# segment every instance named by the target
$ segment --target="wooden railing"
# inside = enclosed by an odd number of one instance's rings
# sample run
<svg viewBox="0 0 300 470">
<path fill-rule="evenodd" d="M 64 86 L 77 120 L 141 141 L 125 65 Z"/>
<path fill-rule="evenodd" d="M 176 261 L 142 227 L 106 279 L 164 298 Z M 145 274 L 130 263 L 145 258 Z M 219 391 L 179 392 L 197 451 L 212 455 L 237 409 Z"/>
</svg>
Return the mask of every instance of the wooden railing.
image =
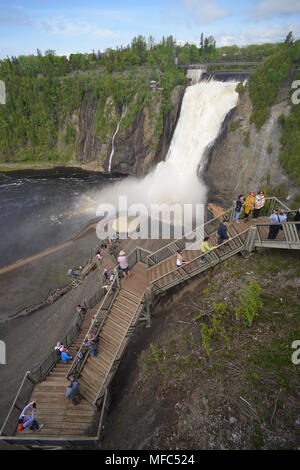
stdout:
<svg viewBox="0 0 300 470">
<path fill-rule="evenodd" d="M 17 427 L 18 419 L 21 413 L 29 400 L 35 385 L 35 382 L 31 375 L 29 370 L 25 374 L 17 393 L 12 405 L 2 427 L 0 431 L 0 436 L 12 436 L 15 432 Z"/>
<path fill-rule="evenodd" d="M 94 402 L 94 406 L 99 406 L 99 402 L 102 398 L 114 375 L 116 371 L 122 356 L 130 337 L 133 333 L 133 328 L 135 327 L 141 312 L 144 303 L 145 301 L 146 295 L 145 293 L 140 302 L 137 306 L 135 313 L 122 338 L 119 346 L 116 352 L 112 362 L 112 366 L 107 373 L 105 377 L 101 387 Z"/>
<path fill-rule="evenodd" d="M 92 333 L 98 336 L 109 313 L 111 308 L 118 293 L 120 289 L 120 281 L 118 271 L 116 266 L 114 269 L 114 279 L 112 283 L 109 287 L 105 296 L 97 312 L 85 337 Z M 71 378 L 73 379 L 78 378 L 89 356 L 89 349 L 85 345 L 86 339 L 84 339 L 79 349 L 78 354 L 82 353 L 83 357 L 82 361 L 76 361 L 76 357 L 74 360 L 66 376 L 69 380 Z"/>
<path fill-rule="evenodd" d="M 119 265 L 117 264 L 114 269 L 114 273 L 115 275 L 114 280 L 107 292 L 104 299 L 99 308 L 96 314 L 94 321 L 88 331 L 86 336 L 93 332 L 97 337 L 100 333 L 109 314 L 115 300 L 120 290 Z M 89 356 L 89 350 L 85 347 L 85 339 L 81 345 L 78 352 L 82 352 L 84 358 L 80 361 L 74 360 L 67 374 L 67 378 L 78 378 Z M 150 251 L 140 247 L 136 247 L 133 251 L 128 254 L 127 258 L 130 270 L 137 262 L 142 262 L 146 264 L 147 260 L 147 256 L 151 253 Z M 95 323 L 97 324 L 96 328 L 92 325 Z"/>
<path fill-rule="evenodd" d="M 180 267 L 168 272 L 151 282 L 155 294 L 163 291 L 187 279 L 192 277 L 201 272 L 206 270 L 225 259 L 234 255 L 244 249 L 244 244 L 242 240 L 242 235 L 247 235 L 249 228 L 226 241 L 221 245 L 211 249 L 209 252 L 200 254 L 188 262 L 187 262 Z M 174 279 L 167 282 L 161 287 L 161 281 L 165 280 L 172 274 L 174 275 Z M 229 243 L 236 245 L 231 250 L 225 250 Z"/>
<path fill-rule="evenodd" d="M 232 207 L 223 212 L 220 216 L 214 218 L 197 227 L 193 230 L 182 237 L 171 242 L 160 249 L 150 254 L 147 258 L 148 267 L 150 268 L 173 255 L 179 250 L 184 250 L 187 246 L 198 242 L 196 241 L 203 240 L 203 236 L 210 236 L 215 233 L 218 229 L 220 223 L 226 216 L 230 224 L 234 221 L 235 207 L 235 202 L 233 202 Z M 275 197 L 266 197 L 266 202 L 260 213 L 261 216 L 267 216 L 271 215 L 276 207 L 280 207 L 288 212 L 292 212 L 287 205 Z"/>
<path fill-rule="evenodd" d="M 151 282 L 155 294 L 163 291 L 197 274 L 206 270 L 227 258 L 232 256 L 241 251 L 251 251 L 255 247 L 260 247 L 300 249 L 300 222 L 284 222 L 278 225 L 282 226 L 282 230 L 280 230 L 278 236 L 273 240 L 268 238 L 268 233 L 271 226 L 275 226 L 278 224 L 267 224 L 259 223 L 248 228 L 244 231 L 239 233 L 230 239 L 225 241 L 222 245 L 215 247 L 208 253 L 202 253 L 180 267 L 168 272 Z M 237 245 L 225 251 L 227 245 L 234 242 Z M 173 274 L 174 278 L 162 284 L 162 282 Z M 294 210 L 289 212 L 293 214 Z"/>
<path fill-rule="evenodd" d="M 9 436 L 13 435 L 15 432 L 17 427 L 18 417 L 28 402 L 36 384 L 43 381 L 49 374 L 56 365 L 59 359 L 55 351 L 51 351 L 51 353 L 39 364 L 31 371 L 26 372 L 17 393 L 13 403 L 5 420 L 0 432 L 0 436 L 4 435 Z M 81 315 L 77 315 L 74 325 L 60 343 L 69 348 L 80 332 L 83 321 L 83 317 Z M 86 303 L 89 308 L 92 308 L 98 300 L 101 291 L 97 291 L 95 295 L 90 298 Z"/>
</svg>

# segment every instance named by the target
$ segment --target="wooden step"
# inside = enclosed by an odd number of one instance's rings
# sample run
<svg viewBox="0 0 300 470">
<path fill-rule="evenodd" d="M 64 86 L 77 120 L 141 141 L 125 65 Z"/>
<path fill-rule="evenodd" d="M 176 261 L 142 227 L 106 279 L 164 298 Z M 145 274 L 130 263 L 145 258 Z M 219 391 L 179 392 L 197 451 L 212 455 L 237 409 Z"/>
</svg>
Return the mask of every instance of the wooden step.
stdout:
<svg viewBox="0 0 300 470">
<path fill-rule="evenodd" d="M 140 296 L 135 293 L 124 288 L 121 288 L 120 293 L 122 293 L 122 295 L 124 295 L 128 298 L 133 300 L 135 303 L 139 304 L 141 299 L 141 296 Z"/>
</svg>

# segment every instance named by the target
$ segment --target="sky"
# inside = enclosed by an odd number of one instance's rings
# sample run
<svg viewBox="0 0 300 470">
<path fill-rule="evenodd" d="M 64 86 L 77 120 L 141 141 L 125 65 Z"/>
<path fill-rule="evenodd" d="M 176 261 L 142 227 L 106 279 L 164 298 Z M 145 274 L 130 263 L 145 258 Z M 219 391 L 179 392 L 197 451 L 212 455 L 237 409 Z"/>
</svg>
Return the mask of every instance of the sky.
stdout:
<svg viewBox="0 0 300 470">
<path fill-rule="evenodd" d="M 201 32 L 206 36 L 213 35 L 216 39 L 217 47 L 234 44 L 243 45 L 256 43 L 283 41 L 290 29 L 296 38 L 300 38 L 300 0 L 148 0 L 83 0 L 18 0 L 0 0 L 0 58 L 25 54 L 36 54 L 37 48 L 44 52 L 50 49 L 56 51 L 56 55 L 67 55 L 78 52 L 104 51 L 106 48 L 129 44 L 134 36 L 141 34 L 147 38 L 150 34 L 158 41 L 164 36 L 173 35 L 177 41 L 199 43 Z"/>
</svg>

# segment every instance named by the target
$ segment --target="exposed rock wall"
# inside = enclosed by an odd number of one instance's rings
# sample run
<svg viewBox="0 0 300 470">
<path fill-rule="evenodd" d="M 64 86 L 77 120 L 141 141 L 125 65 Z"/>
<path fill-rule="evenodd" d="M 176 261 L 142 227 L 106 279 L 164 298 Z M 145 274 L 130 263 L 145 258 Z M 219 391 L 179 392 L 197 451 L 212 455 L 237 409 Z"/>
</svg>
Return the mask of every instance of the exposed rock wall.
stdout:
<svg viewBox="0 0 300 470">
<path fill-rule="evenodd" d="M 153 90 L 150 104 L 140 109 L 131 125 L 125 128 L 121 125 L 120 130 L 115 140 L 115 151 L 112 163 L 112 171 L 120 173 L 144 175 L 158 162 L 165 159 L 180 112 L 185 87 L 177 85 L 172 94 L 172 100 L 173 108 L 164 119 L 163 131 L 161 136 L 157 135 L 156 125 L 161 109 L 161 95 L 159 91 Z M 78 122 L 74 125 L 76 132 L 76 147 L 75 152 L 76 160 L 82 163 L 97 162 L 99 170 L 107 171 L 111 147 L 112 136 L 114 131 L 104 140 L 95 133 L 95 115 L 97 107 L 97 100 L 93 92 L 87 92 L 82 101 L 78 114 Z"/>
<path fill-rule="evenodd" d="M 204 174 L 205 180 L 210 189 L 209 201 L 219 203 L 224 207 L 231 203 L 233 198 L 251 191 L 257 191 L 265 186 L 277 187 L 282 184 L 286 187 L 287 191 L 293 194 L 295 190 L 288 177 L 280 165 L 279 161 L 281 129 L 277 118 L 282 114 L 287 115 L 290 111 L 290 105 L 287 98 L 283 99 L 272 107 L 269 119 L 258 132 L 254 123 L 249 122 L 252 109 L 252 105 L 248 90 L 239 99 L 238 105 L 226 121 L 225 128 L 217 141 L 208 154 L 206 168 Z"/>
</svg>

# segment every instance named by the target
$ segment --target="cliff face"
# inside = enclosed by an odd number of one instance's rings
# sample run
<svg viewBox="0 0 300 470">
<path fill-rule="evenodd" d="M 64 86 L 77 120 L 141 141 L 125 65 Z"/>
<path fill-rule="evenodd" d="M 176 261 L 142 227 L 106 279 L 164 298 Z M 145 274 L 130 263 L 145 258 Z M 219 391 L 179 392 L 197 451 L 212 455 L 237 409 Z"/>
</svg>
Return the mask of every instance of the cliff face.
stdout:
<svg viewBox="0 0 300 470">
<path fill-rule="evenodd" d="M 210 189 L 210 201 L 219 203 L 224 207 L 231 203 L 234 198 L 241 194 L 245 194 L 250 191 L 257 191 L 266 186 L 277 187 L 283 184 L 290 194 L 294 194 L 294 189 L 288 177 L 280 166 L 279 159 L 281 129 L 277 118 L 282 114 L 287 115 L 291 109 L 286 97 L 272 107 L 270 117 L 260 130 L 256 129 L 255 124 L 249 122 L 252 110 L 252 106 L 248 90 L 244 95 L 239 98 L 238 104 L 227 120 L 222 133 L 208 155 L 206 168 L 204 174 L 205 180 Z"/>
<path fill-rule="evenodd" d="M 165 159 L 177 121 L 179 117 L 182 100 L 184 93 L 184 87 L 178 86 L 173 90 L 172 97 L 173 108 L 164 119 L 162 135 L 158 135 L 156 125 L 161 109 L 161 95 L 158 91 L 153 90 L 150 103 L 140 109 L 133 120 L 132 124 L 126 127 L 121 125 L 114 144 L 115 150 L 111 170 L 116 172 L 139 175 L 144 175 L 158 162 Z M 108 171 L 109 158 L 112 150 L 112 137 L 116 129 L 116 125 L 106 138 L 102 139 L 96 132 L 96 118 L 97 100 L 93 92 L 87 92 L 82 101 L 77 117 L 73 116 L 72 123 L 76 131 L 76 141 L 75 152 L 76 160 L 82 163 L 96 162 L 101 171 Z M 113 103 L 107 103 L 110 115 L 106 117 L 112 119 L 117 123 L 121 112 L 113 107 Z"/>
</svg>

